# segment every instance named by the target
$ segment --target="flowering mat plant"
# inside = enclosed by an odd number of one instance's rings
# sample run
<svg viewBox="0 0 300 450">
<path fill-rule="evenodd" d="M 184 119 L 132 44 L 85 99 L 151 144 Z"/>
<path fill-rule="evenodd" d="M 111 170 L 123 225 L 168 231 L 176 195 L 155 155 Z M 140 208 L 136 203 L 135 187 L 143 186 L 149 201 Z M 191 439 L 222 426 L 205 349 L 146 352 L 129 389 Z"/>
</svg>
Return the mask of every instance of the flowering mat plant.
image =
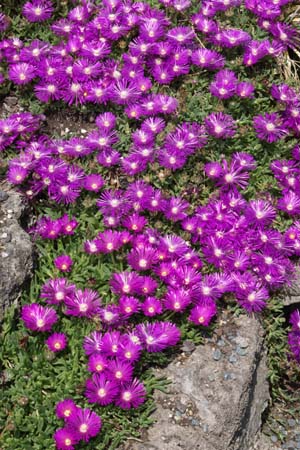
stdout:
<svg viewBox="0 0 300 450">
<path fill-rule="evenodd" d="M 166 381 L 154 378 L 150 368 L 168 362 L 182 339 L 202 343 L 217 325 L 218 311 L 227 308 L 233 314 L 245 313 L 262 317 L 266 328 L 273 401 L 297 378 L 300 355 L 300 312 L 296 308 L 285 318 L 279 290 L 294 281 L 300 253 L 300 155 L 300 94 L 297 88 L 297 58 L 300 41 L 300 32 L 293 20 L 294 3 L 288 0 L 208 0 L 200 3 L 188 0 L 138 2 L 117 0 L 65 2 L 34 0 L 17 5 L 8 1 L 0 15 L 1 96 L 14 92 L 22 109 L 0 120 L 0 148 L 7 180 L 27 198 L 36 218 L 29 228 L 39 257 L 30 289 L 24 293 L 20 311 L 9 310 L 3 326 L 3 384 L 1 417 L 3 449 L 114 449 L 129 436 L 137 436 L 151 421 L 153 389 L 165 389 Z M 74 121 L 94 115 L 95 122 L 87 129 L 62 135 L 49 132 L 49 118 L 62 111 Z M 289 79 L 284 78 L 286 62 L 293 62 Z"/>
</svg>

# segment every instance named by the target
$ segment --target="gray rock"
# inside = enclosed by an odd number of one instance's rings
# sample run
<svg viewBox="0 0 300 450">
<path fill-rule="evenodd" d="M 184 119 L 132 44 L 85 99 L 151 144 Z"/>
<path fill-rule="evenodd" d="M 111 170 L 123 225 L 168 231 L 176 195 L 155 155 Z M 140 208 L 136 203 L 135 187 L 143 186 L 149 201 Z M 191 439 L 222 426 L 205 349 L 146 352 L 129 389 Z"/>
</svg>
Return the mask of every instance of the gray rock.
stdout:
<svg viewBox="0 0 300 450">
<path fill-rule="evenodd" d="M 4 197 L 6 199 L 0 203 L 0 235 L 10 236 L 10 239 L 0 239 L 0 320 L 2 319 L 5 309 L 17 301 L 20 295 L 20 291 L 24 283 L 31 273 L 32 267 L 32 262 L 33 248 L 28 234 L 20 226 L 19 221 L 25 211 L 25 204 L 22 200 L 22 197 L 16 192 L 11 190 L 7 190 Z"/>
<path fill-rule="evenodd" d="M 217 350 L 214 350 L 213 354 L 213 358 L 215 361 L 219 361 L 221 359 L 222 355 L 221 351 L 219 349 L 215 349 Z"/>
<path fill-rule="evenodd" d="M 184 340 L 182 347 L 182 351 L 187 353 L 191 353 L 195 350 L 196 346 L 195 345 L 192 341 L 186 340 L 185 342 Z"/>
<path fill-rule="evenodd" d="M 130 439 L 123 447 L 124 450 L 250 450 L 261 424 L 261 415 L 269 399 L 267 379 L 266 354 L 262 327 L 256 319 L 244 315 L 237 318 L 231 318 L 229 323 L 223 317 L 220 322 L 222 326 L 222 334 L 226 335 L 229 328 L 231 333 L 244 337 L 248 343 L 248 353 L 236 363 L 234 373 L 236 380 L 224 381 L 224 374 L 231 373 L 232 365 L 227 358 L 222 358 L 216 361 L 211 357 L 215 350 L 213 342 L 197 347 L 192 354 L 178 365 L 176 359 L 163 370 L 158 371 L 158 375 L 167 377 L 171 381 L 168 394 L 156 391 L 155 396 L 157 408 L 153 415 L 155 424 L 148 429 L 142 443 L 137 443 Z M 188 406 L 185 415 L 191 415 L 193 420 L 199 421 L 200 427 L 192 426 L 191 422 L 183 419 L 175 423 L 173 416 L 174 406 L 179 402 Z M 237 345 L 233 342 L 226 341 L 226 345 L 221 349 L 227 354 L 232 353 Z M 271 450 L 271 447 L 258 449 L 259 450 Z M 215 377 L 213 382 L 211 377 L 212 373 Z"/>
<path fill-rule="evenodd" d="M 232 364 L 235 364 L 238 360 L 237 356 L 235 355 L 237 354 L 232 353 L 229 358 L 229 362 Z"/>
<path fill-rule="evenodd" d="M 278 450 L 281 448 L 276 445 L 265 435 L 261 434 L 259 434 L 256 439 L 255 443 L 253 446 L 248 449 L 250 450 Z"/>
<path fill-rule="evenodd" d="M 295 278 L 293 282 L 292 282 L 290 286 L 285 286 L 282 291 L 283 298 L 283 302 L 285 306 L 288 306 L 293 304 L 300 303 L 300 268 L 297 268 Z"/>
<path fill-rule="evenodd" d="M 297 446 L 296 442 L 292 441 L 289 441 L 285 443 L 283 447 L 286 449 L 291 450 L 297 449 L 296 448 L 296 444 Z"/>
<path fill-rule="evenodd" d="M 296 421 L 293 419 L 288 419 L 288 424 L 290 427 L 294 427 L 296 425 Z"/>
<path fill-rule="evenodd" d="M 8 199 L 9 195 L 7 194 L 8 193 L 0 189 L 0 202 L 2 202 Z"/>
</svg>

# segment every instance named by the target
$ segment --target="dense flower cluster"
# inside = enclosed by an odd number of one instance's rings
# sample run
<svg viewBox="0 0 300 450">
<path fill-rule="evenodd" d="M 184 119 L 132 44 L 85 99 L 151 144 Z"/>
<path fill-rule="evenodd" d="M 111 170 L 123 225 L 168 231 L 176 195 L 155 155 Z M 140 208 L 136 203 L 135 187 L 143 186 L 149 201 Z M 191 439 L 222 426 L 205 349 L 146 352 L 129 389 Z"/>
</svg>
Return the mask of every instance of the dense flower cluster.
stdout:
<svg viewBox="0 0 300 450">
<path fill-rule="evenodd" d="M 95 413 L 88 408 L 84 409 L 79 407 L 69 398 L 58 403 L 56 407 L 56 414 L 59 419 L 63 419 L 65 423 L 64 427 L 57 430 L 54 435 L 54 439 L 58 450 L 74 450 L 76 444 L 81 441 L 88 442 L 91 438 L 95 436 L 100 432 L 102 425 L 101 418 Z"/>
<path fill-rule="evenodd" d="M 59 218 L 55 219 L 51 219 L 50 217 L 45 216 L 40 219 L 36 222 L 34 226 L 29 229 L 29 232 L 44 239 L 51 239 L 53 240 L 59 237 L 69 235 L 73 235 L 78 225 L 78 221 L 73 217 L 71 220 L 68 215 L 65 214 Z"/>
<path fill-rule="evenodd" d="M 45 116 L 41 115 L 33 115 L 28 112 L 24 113 L 20 113 L 12 114 L 9 118 L 0 120 L 0 152 L 13 144 L 21 149 L 26 143 L 40 127 L 41 121 L 45 119 Z M 17 182 L 20 180 L 16 180 Z"/>
<path fill-rule="evenodd" d="M 18 39 L 7 39 L 0 42 L 1 57 L 8 65 L 8 78 L 16 84 L 23 85 L 34 81 L 36 97 L 43 102 L 60 99 L 70 104 L 92 102 L 100 104 L 109 102 L 125 106 L 127 114 L 132 118 L 138 118 L 143 115 L 171 112 L 177 107 L 175 99 L 151 93 L 152 81 L 149 75 L 159 84 L 168 84 L 177 77 L 188 74 L 192 64 L 208 70 L 218 70 L 223 68 L 225 61 L 224 57 L 213 49 L 199 47 L 197 40 L 199 33 L 208 46 L 212 45 L 222 49 L 241 47 L 243 52 L 243 63 L 247 66 L 251 66 L 267 56 L 276 57 L 290 47 L 296 47 L 300 41 L 299 32 L 290 25 L 280 22 L 281 7 L 290 2 L 259 2 L 251 0 L 245 2 L 246 8 L 258 17 L 258 26 L 271 35 L 272 39 L 256 41 L 247 32 L 237 29 L 222 27 L 216 19 L 217 12 L 240 6 L 240 1 L 220 1 L 212 0 L 201 5 L 198 12 L 190 17 L 186 26 L 173 27 L 165 12 L 142 2 L 133 3 L 105 0 L 100 7 L 91 2 L 84 2 L 70 11 L 67 18 L 58 20 L 51 25 L 51 29 L 60 40 L 56 45 L 37 40 L 33 41 L 27 46 Z M 211 86 L 212 93 L 222 98 L 228 98 L 234 93 L 243 97 L 252 97 L 254 87 L 246 82 L 238 83 L 234 73 L 225 70 L 218 74 Z M 28 21 L 37 22 L 49 19 L 54 8 L 49 0 L 34 0 L 24 3 L 23 12 Z M 111 56 L 116 42 L 128 38 L 131 34 L 135 36 L 129 43 L 127 52 L 123 53 L 121 61 L 117 61 Z M 190 6 L 189 0 L 162 1 L 162 3 L 181 12 Z M 1 28 L 5 28 L 5 17 Z"/>
<path fill-rule="evenodd" d="M 182 169 L 190 156 L 217 139 L 235 139 L 240 132 L 239 118 L 225 112 L 226 100 L 234 97 L 244 106 L 257 96 L 256 86 L 229 68 L 228 49 L 239 52 L 243 66 L 249 67 L 268 57 L 277 57 L 289 48 L 296 48 L 300 41 L 299 31 L 279 20 L 283 8 L 290 0 L 245 0 L 244 7 L 257 17 L 257 23 L 266 39 L 256 40 L 245 30 L 225 27 L 218 21 L 219 13 L 242 5 L 242 0 L 205 0 L 191 17 L 188 13 L 174 27 L 167 14 L 187 11 L 191 0 L 159 0 L 166 9 L 159 9 L 142 2 L 104 0 L 100 5 L 93 1 L 81 1 L 63 18 L 52 23 L 51 28 L 56 37 L 55 45 L 37 39 L 28 43 L 14 37 L 0 41 L 0 59 L 5 70 L 0 76 L 1 84 L 9 81 L 18 86 L 32 88 L 38 100 L 45 103 L 59 100 L 71 105 L 90 103 L 106 106 L 107 110 L 96 117 L 96 128 L 84 137 L 57 139 L 38 133 L 43 117 L 24 112 L 0 120 L 0 152 L 13 145 L 21 152 L 9 162 L 8 180 L 22 189 L 30 200 L 45 193 L 54 204 L 74 204 L 82 193 L 89 194 L 100 212 L 105 230 L 83 243 L 84 253 L 96 256 L 117 252 L 127 265 L 123 270 L 111 274 L 109 285 L 113 300 L 102 301 L 97 290 L 78 287 L 67 279 L 75 261 L 67 254 L 57 254 L 54 260 L 55 269 L 67 277 L 54 277 L 42 285 L 40 296 L 47 306 L 34 303 L 23 306 L 20 316 L 25 326 L 34 332 L 51 332 L 44 343 L 54 354 L 67 348 L 67 335 L 56 331 L 60 314 L 101 323 L 101 331 L 93 331 L 83 342 L 89 376 L 85 384 L 85 397 L 89 403 L 104 406 L 112 404 L 123 409 L 138 408 L 146 399 L 146 388 L 135 375 L 135 368 L 143 352 L 160 352 L 180 341 L 180 329 L 169 321 L 163 321 L 161 314 L 184 315 L 193 325 L 207 327 L 216 315 L 221 300 L 232 297 L 249 313 L 256 313 L 265 308 L 271 293 L 292 281 L 294 274 L 294 257 L 300 255 L 300 225 L 297 221 L 284 232 L 279 232 L 274 225 L 279 210 L 293 216 L 300 214 L 300 146 L 293 147 L 291 161 L 274 160 L 270 167 L 284 194 L 278 202 L 270 196 L 248 201 L 243 193 L 257 164 L 251 154 L 241 151 L 204 165 L 204 175 L 218 190 L 204 205 L 190 205 L 184 198 L 170 195 L 140 178 L 119 189 L 112 189 L 99 172 L 117 166 L 130 178 L 142 173 L 154 162 L 171 171 Z M 278 109 L 253 116 L 253 127 L 258 139 L 271 144 L 300 134 L 300 94 L 285 84 L 272 84 L 271 95 Z M 172 81 L 199 71 L 209 78 L 209 93 L 225 104 L 203 117 L 203 122 L 177 122 L 178 99 L 162 93 Z M 56 414 L 66 425 L 55 432 L 54 439 L 58 450 L 72 449 L 81 441 L 88 441 L 100 432 L 102 424 L 100 417 L 89 409 L 80 409 L 71 398 L 57 403 Z M 29 230 L 37 237 L 54 240 L 77 233 L 78 221 L 66 213 L 55 219 L 45 215 Z M 43 22 L 53 17 L 54 5 L 50 0 L 30 0 L 23 5 L 22 14 L 30 22 Z M 109 111 L 110 107 L 125 113 L 128 119 L 137 120 L 130 135 L 131 142 L 124 155 L 119 149 L 122 145 L 116 115 Z M 292 329 L 288 339 L 294 358 L 300 363 L 300 313 L 296 310 L 291 316 Z M 164 233 L 152 228 L 152 217 L 168 220 L 184 233 Z M 0 32 L 9 26 L 9 18 L 0 13 Z"/>
<path fill-rule="evenodd" d="M 292 329 L 289 333 L 288 336 L 288 340 L 289 346 L 293 356 L 299 364 L 300 362 L 300 310 L 296 310 L 291 314 L 290 319 L 290 324 L 292 325 Z"/>
</svg>

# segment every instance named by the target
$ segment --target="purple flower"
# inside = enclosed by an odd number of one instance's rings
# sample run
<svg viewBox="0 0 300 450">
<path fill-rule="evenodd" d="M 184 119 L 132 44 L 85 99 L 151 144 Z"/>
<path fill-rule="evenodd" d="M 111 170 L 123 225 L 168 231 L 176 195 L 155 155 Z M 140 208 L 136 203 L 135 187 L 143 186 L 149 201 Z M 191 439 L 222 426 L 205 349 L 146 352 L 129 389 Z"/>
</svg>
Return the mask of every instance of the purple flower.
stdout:
<svg viewBox="0 0 300 450">
<path fill-rule="evenodd" d="M 30 22 L 41 22 L 46 20 L 50 18 L 54 10 L 53 5 L 52 7 L 52 2 L 48 0 L 33 0 L 25 3 L 23 7 L 22 12 L 25 18 Z"/>
<path fill-rule="evenodd" d="M 109 362 L 107 370 L 110 375 L 111 378 L 117 382 L 120 383 L 131 381 L 133 372 L 133 367 L 130 362 L 124 361 L 122 361 L 118 359 Z"/>
<path fill-rule="evenodd" d="M 236 94 L 237 79 L 235 74 L 232 70 L 225 69 L 218 72 L 215 76 L 213 81 L 210 86 L 210 90 L 211 94 L 216 96 L 221 99 L 227 99 L 231 97 Z"/>
<path fill-rule="evenodd" d="M 71 297 L 75 291 L 75 285 L 71 284 L 66 278 L 57 278 L 48 280 L 42 287 L 40 297 L 50 304 L 59 304 L 65 301 L 67 297 Z"/>
<path fill-rule="evenodd" d="M 215 40 L 213 35 L 211 39 L 216 45 L 220 45 L 223 47 L 232 48 L 234 47 L 243 45 L 244 47 L 250 40 L 251 42 L 251 36 L 246 32 L 242 30 L 236 29 L 227 29 L 221 31 L 217 42 Z"/>
<path fill-rule="evenodd" d="M 120 311 L 125 317 L 129 317 L 133 314 L 139 311 L 140 306 L 139 301 L 138 299 L 134 297 L 122 296 L 119 300 L 119 304 L 118 304 Z"/>
<path fill-rule="evenodd" d="M 94 354 L 98 354 L 101 352 L 102 348 L 102 340 L 103 338 L 101 333 L 96 331 L 94 331 L 88 336 L 84 338 L 83 349 L 84 347 L 85 354 L 89 356 Z"/>
<path fill-rule="evenodd" d="M 85 395 L 89 402 L 90 403 L 94 403 L 102 405 L 100 406 L 105 406 L 113 402 L 117 396 L 119 392 L 119 383 L 109 377 L 103 373 L 99 374 L 95 373 L 92 378 L 86 381 L 86 386 Z"/>
<path fill-rule="evenodd" d="M 76 412 L 77 408 L 77 407 L 73 400 L 71 399 L 66 399 L 64 400 L 59 402 L 56 406 L 55 413 L 56 411 L 56 416 L 60 419 L 68 420 L 69 417 Z"/>
<path fill-rule="evenodd" d="M 163 211 L 166 218 L 172 221 L 177 221 L 185 219 L 187 216 L 186 210 L 190 207 L 189 203 L 179 198 L 177 198 L 173 197 L 165 203 Z"/>
<path fill-rule="evenodd" d="M 254 117 L 253 121 L 253 125 L 259 139 L 261 139 L 270 143 L 276 142 L 286 136 L 288 133 L 286 129 L 283 125 L 283 121 L 278 113 L 266 113 L 263 115 L 259 115 Z"/>
<path fill-rule="evenodd" d="M 23 321 L 25 326 L 29 329 L 35 331 L 50 331 L 54 323 L 56 323 L 58 319 L 57 313 L 54 309 L 45 307 L 35 303 L 23 306 L 21 313 L 21 318 Z"/>
<path fill-rule="evenodd" d="M 79 438 L 77 434 L 72 431 L 67 427 L 65 428 L 61 428 L 56 431 L 53 436 L 54 440 L 55 440 L 56 448 L 59 450 L 75 450 L 74 444 L 75 445 L 79 442 Z"/>
<path fill-rule="evenodd" d="M 10 166 L 7 174 L 7 178 L 9 182 L 15 185 L 17 185 L 22 184 L 24 180 L 25 180 L 29 173 L 26 169 L 20 166 L 15 166 L 10 164 Z"/>
<path fill-rule="evenodd" d="M 101 355 L 96 353 L 97 354 L 93 354 L 89 357 L 87 369 L 91 372 L 96 373 L 100 373 L 104 371 L 107 367 L 108 366 L 108 362 L 106 358 L 105 357 Z"/>
<path fill-rule="evenodd" d="M 213 113 L 209 115 L 205 118 L 205 123 L 208 133 L 214 137 L 224 139 L 229 138 L 234 136 L 236 131 L 236 123 L 230 115 L 219 112 L 220 113 Z"/>
<path fill-rule="evenodd" d="M 263 227 L 270 224 L 274 220 L 276 216 L 276 211 L 274 207 L 268 202 L 263 200 L 254 200 L 249 202 L 247 207 L 245 211 L 245 216 L 249 223 L 250 224 L 259 227 Z"/>
<path fill-rule="evenodd" d="M 195 306 L 191 311 L 188 319 L 192 322 L 197 325 L 208 326 L 210 323 L 212 319 L 216 314 L 217 310 L 216 306 L 214 302 L 208 302 L 201 305 Z"/>
<path fill-rule="evenodd" d="M 100 190 L 104 184 L 104 181 L 101 175 L 93 174 L 89 175 L 87 175 L 84 180 L 83 185 L 84 189 L 88 190 L 86 191 L 96 192 L 100 191 Z"/>
<path fill-rule="evenodd" d="M 5 14 L 1 13 L 0 14 L 0 32 L 2 32 L 6 30 L 9 26 L 10 24 L 10 20 Z"/>
<path fill-rule="evenodd" d="M 118 396 L 116 400 L 115 399 L 115 404 L 123 409 L 136 408 L 141 405 L 145 401 L 146 395 L 146 390 L 143 384 L 139 380 L 135 378 L 132 382 L 124 384 L 121 388 Z"/>
<path fill-rule="evenodd" d="M 122 342 L 119 349 L 117 353 L 117 357 L 122 361 L 126 361 L 131 363 L 131 364 L 138 360 L 140 357 L 141 352 L 142 348 L 140 344 L 132 342 L 130 338 L 127 335 Z"/>
<path fill-rule="evenodd" d="M 172 310 L 170 311 L 180 312 L 184 311 L 191 302 L 191 298 L 187 291 L 186 292 L 183 288 L 177 289 L 169 288 L 164 300 L 164 306 L 166 310 Z"/>
<path fill-rule="evenodd" d="M 291 190 L 290 190 L 286 192 L 285 192 L 284 196 L 280 199 L 279 199 L 277 204 L 277 208 L 284 211 L 285 212 L 290 215 L 298 215 L 300 212 L 300 197 L 295 193 Z"/>
<path fill-rule="evenodd" d="M 176 345 L 180 338 L 180 331 L 175 325 L 170 322 L 156 322 L 151 324 L 145 323 L 137 325 L 136 330 L 140 338 L 143 345 L 148 352 L 159 352 L 170 346 Z"/>
<path fill-rule="evenodd" d="M 293 325 L 292 326 L 293 331 L 300 332 L 300 312 L 299 310 L 294 310 L 290 316 L 289 323 Z"/>
<path fill-rule="evenodd" d="M 133 272 L 122 272 L 120 273 L 114 273 L 112 278 L 110 282 L 111 287 L 113 292 L 117 294 L 133 294 L 138 293 L 141 286 L 141 279 L 137 273 Z"/>
<path fill-rule="evenodd" d="M 291 102 L 295 99 L 296 95 L 296 92 L 289 86 L 285 84 L 275 85 L 274 83 L 271 88 L 271 94 L 274 99 L 278 101 L 283 103 L 287 103 Z"/>
<path fill-rule="evenodd" d="M 254 96 L 254 91 L 255 89 L 252 83 L 248 82 L 241 82 L 237 84 L 236 89 L 236 93 L 239 97 L 244 98 L 253 98 Z"/>
<path fill-rule="evenodd" d="M 248 312 L 258 312 L 262 310 L 266 305 L 266 301 L 269 297 L 268 290 L 264 287 L 260 285 L 257 285 L 242 292 L 237 292 L 236 295 L 238 301 L 244 309 L 245 308 Z"/>
<path fill-rule="evenodd" d="M 281 22 L 277 22 L 271 23 L 270 30 L 271 34 L 285 45 L 293 49 L 293 48 L 297 48 L 299 47 L 300 39 L 300 35 L 299 30 L 288 24 Z"/>
<path fill-rule="evenodd" d="M 144 217 L 136 213 L 134 213 L 129 216 L 128 216 L 122 221 L 122 225 L 129 230 L 134 232 L 135 233 L 140 233 L 147 223 L 147 219 Z"/>
<path fill-rule="evenodd" d="M 63 272 L 70 272 L 73 264 L 73 260 L 67 255 L 61 255 L 57 257 L 54 260 L 55 267 L 59 270 Z"/>
<path fill-rule="evenodd" d="M 288 344 L 293 355 L 293 356 L 298 363 L 300 363 L 300 332 L 296 331 L 292 331 L 288 333 Z"/>
<path fill-rule="evenodd" d="M 108 332 L 104 334 L 102 341 L 101 348 L 102 353 L 107 356 L 112 357 L 116 356 L 119 351 L 121 347 L 121 345 L 124 339 L 120 332 L 118 331 L 111 331 L 113 332 Z"/>
<path fill-rule="evenodd" d="M 36 74 L 35 67 L 32 65 L 28 63 L 23 62 L 21 63 L 14 64 L 10 66 L 8 76 L 9 74 L 9 79 L 15 83 L 16 84 L 20 84 L 20 85 L 29 83 L 31 80 L 35 78 Z"/>
<path fill-rule="evenodd" d="M 116 123 L 116 116 L 110 112 L 106 112 L 97 116 L 95 122 L 98 127 L 100 130 L 104 128 L 110 131 L 111 130 L 115 127 Z"/>
<path fill-rule="evenodd" d="M 74 414 L 71 415 L 67 423 L 68 428 L 76 435 L 79 440 L 89 441 L 89 439 L 97 435 L 100 431 L 102 424 L 100 417 L 95 413 L 89 409 L 85 409 L 77 408 Z"/>
<path fill-rule="evenodd" d="M 144 247 L 130 250 L 132 251 L 127 255 L 127 260 L 129 264 L 133 269 L 138 271 L 149 270 L 157 260 L 157 253 L 155 249 L 149 246 Z"/>
<path fill-rule="evenodd" d="M 66 348 L 67 344 L 67 339 L 65 334 L 63 333 L 53 333 L 52 335 L 48 337 L 48 338 L 45 342 L 50 351 L 54 352 L 58 352 L 63 350 Z"/>
<path fill-rule="evenodd" d="M 100 297 L 98 296 L 98 292 L 90 289 L 83 289 L 85 290 L 77 289 L 72 296 L 65 299 L 65 303 L 67 307 L 65 314 L 74 316 L 79 317 L 86 317 L 90 318 L 97 313 L 101 303 Z"/>
<path fill-rule="evenodd" d="M 141 306 L 143 312 L 145 316 L 154 317 L 152 316 L 158 315 L 162 313 L 162 305 L 160 301 L 160 300 L 155 297 L 147 297 L 144 302 Z"/>
</svg>

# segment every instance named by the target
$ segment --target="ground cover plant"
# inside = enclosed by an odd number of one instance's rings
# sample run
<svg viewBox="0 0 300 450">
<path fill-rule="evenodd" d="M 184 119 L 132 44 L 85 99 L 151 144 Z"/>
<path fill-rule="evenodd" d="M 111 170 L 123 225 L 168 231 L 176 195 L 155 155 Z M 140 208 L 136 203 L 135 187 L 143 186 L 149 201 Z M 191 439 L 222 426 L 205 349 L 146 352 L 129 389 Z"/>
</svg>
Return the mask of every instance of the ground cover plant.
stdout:
<svg viewBox="0 0 300 450">
<path fill-rule="evenodd" d="M 2 334 L 3 391 L 0 418 L 3 425 L 2 444 L 3 449 L 31 449 L 116 448 L 126 437 L 139 435 L 141 428 L 150 424 L 153 389 L 165 389 L 166 381 L 153 378 L 151 366 L 168 362 L 183 338 L 201 344 L 217 324 L 218 311 L 228 307 L 234 313 L 260 314 L 265 323 L 269 348 L 270 379 L 274 399 L 291 398 L 287 393 L 299 374 L 300 350 L 300 312 L 296 309 L 285 320 L 280 295 L 281 288 L 294 280 L 300 249 L 300 190 L 300 96 L 296 70 L 292 79 L 283 80 L 278 61 L 298 54 L 300 32 L 290 19 L 294 2 L 221 0 L 199 3 L 182 0 L 155 2 L 86 1 L 53 3 L 45 0 L 34 0 L 21 5 L 7 4 L 0 17 L 1 94 L 16 93 L 23 110 L 0 120 L 0 148 L 7 180 L 28 198 L 36 220 L 29 227 L 39 256 L 30 289 L 24 293 L 21 310 L 8 311 Z M 62 110 L 74 118 L 94 116 L 96 120 L 88 130 L 63 136 L 49 133 L 46 119 Z"/>
</svg>

